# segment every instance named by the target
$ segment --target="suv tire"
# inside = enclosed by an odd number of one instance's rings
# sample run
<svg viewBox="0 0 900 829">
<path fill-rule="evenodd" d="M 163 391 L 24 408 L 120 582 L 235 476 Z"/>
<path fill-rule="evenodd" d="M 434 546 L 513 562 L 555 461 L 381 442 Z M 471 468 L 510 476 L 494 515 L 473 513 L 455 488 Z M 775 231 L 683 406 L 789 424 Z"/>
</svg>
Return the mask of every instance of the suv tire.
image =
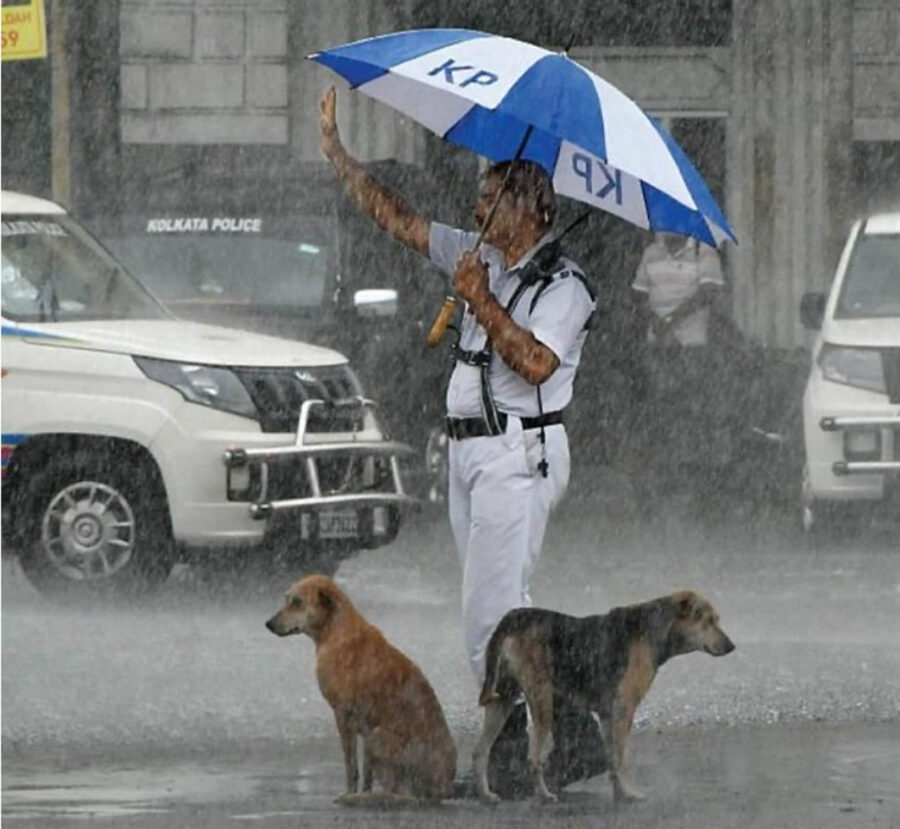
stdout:
<svg viewBox="0 0 900 829">
<path fill-rule="evenodd" d="M 78 451 L 69 456 L 53 459 L 31 477 L 21 517 L 20 532 L 22 543 L 20 563 L 27 578 L 41 592 L 57 595 L 86 596 L 144 594 L 167 578 L 174 560 L 174 550 L 164 490 L 156 472 L 150 465 L 118 460 L 114 457 L 88 451 Z"/>
</svg>

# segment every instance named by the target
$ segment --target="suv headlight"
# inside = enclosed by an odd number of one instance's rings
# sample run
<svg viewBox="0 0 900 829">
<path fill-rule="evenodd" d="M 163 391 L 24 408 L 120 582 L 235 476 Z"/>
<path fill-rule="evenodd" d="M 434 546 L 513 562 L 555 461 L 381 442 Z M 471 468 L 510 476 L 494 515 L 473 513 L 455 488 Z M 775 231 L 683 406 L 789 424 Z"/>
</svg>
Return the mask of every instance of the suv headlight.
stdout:
<svg viewBox="0 0 900 829">
<path fill-rule="evenodd" d="M 258 418 L 257 410 L 247 390 L 231 369 L 134 356 L 135 363 L 147 377 L 178 390 L 187 401 L 254 419 Z"/>
<path fill-rule="evenodd" d="M 886 394 L 886 384 L 880 351 L 876 349 L 843 347 L 825 343 L 819 355 L 818 363 L 825 378 L 830 381 Z"/>
</svg>

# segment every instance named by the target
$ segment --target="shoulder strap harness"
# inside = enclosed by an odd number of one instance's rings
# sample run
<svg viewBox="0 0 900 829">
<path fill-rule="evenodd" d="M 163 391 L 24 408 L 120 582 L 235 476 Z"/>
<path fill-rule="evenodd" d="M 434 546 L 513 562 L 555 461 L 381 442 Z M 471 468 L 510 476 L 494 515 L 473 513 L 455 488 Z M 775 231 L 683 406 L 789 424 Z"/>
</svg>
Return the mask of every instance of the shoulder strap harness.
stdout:
<svg viewBox="0 0 900 829">
<path fill-rule="evenodd" d="M 511 315 L 526 289 L 540 282 L 529 306 L 529 315 L 533 312 L 538 300 L 555 278 L 565 278 L 571 275 L 580 280 L 593 300 L 597 298 L 595 292 L 584 274 L 572 268 L 561 268 L 561 246 L 559 240 L 555 239 L 544 246 L 521 269 L 518 275 L 520 281 L 503 310 Z M 493 347 L 489 338 L 481 351 L 467 351 L 454 344 L 453 353 L 456 359 L 480 368 L 483 416 L 491 436 L 502 434 L 504 429 L 500 422 L 500 416 L 490 388 L 489 373 Z M 542 458 L 538 466 L 543 477 L 547 477 L 547 465 L 544 425 L 541 425 Z M 544 416 L 540 385 L 536 386 L 539 417 Z M 586 322 L 584 328 L 589 331 L 593 323 L 593 312 Z"/>
</svg>

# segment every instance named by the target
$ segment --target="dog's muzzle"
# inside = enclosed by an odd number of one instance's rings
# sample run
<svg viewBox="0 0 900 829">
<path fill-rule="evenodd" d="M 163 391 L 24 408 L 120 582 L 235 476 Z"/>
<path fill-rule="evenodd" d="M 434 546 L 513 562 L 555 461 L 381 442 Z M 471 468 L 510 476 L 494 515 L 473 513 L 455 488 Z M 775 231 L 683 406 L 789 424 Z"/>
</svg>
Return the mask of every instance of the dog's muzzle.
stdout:
<svg viewBox="0 0 900 829">
<path fill-rule="evenodd" d="M 735 645 L 727 635 L 722 634 L 722 640 L 714 649 L 710 649 L 708 652 L 715 656 L 722 656 L 732 652 L 736 649 Z"/>
</svg>

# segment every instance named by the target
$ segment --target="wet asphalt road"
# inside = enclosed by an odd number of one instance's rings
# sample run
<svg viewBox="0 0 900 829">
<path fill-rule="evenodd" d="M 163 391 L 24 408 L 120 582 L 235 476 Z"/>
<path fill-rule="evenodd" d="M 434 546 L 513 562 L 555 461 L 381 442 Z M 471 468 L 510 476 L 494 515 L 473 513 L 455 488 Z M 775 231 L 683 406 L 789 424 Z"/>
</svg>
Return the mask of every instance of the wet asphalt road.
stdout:
<svg viewBox="0 0 900 829">
<path fill-rule="evenodd" d="M 731 513 L 711 523 L 682 522 L 676 505 L 644 524 L 611 502 L 600 506 L 574 496 L 553 519 L 533 592 L 536 604 L 580 615 L 643 600 L 686 586 L 701 591 L 716 604 L 738 650 L 721 660 L 693 653 L 663 667 L 638 714 L 633 748 L 634 780 L 650 797 L 642 804 L 615 811 L 605 777 L 571 788 L 558 806 L 536 809 L 529 803 L 506 803 L 493 810 L 465 800 L 417 811 L 365 812 L 345 810 L 331 802 L 342 791 L 343 771 L 331 714 L 314 684 L 312 644 L 306 639 L 273 637 L 263 626 L 290 579 L 287 574 L 254 574 L 236 582 L 209 573 L 182 572 L 147 606 L 73 608 L 39 597 L 9 562 L 3 567 L 2 656 L 3 820 L 18 826 L 79 825 L 85 820 L 111 826 L 500 826 L 552 824 L 580 826 L 897 826 L 900 822 L 900 560 L 896 532 L 876 532 L 847 547 L 810 551 L 785 515 Z M 460 642 L 458 568 L 445 522 L 439 514 L 411 520 L 395 544 L 344 563 L 337 578 L 365 614 L 422 667 L 438 693 L 460 750 L 460 771 L 464 771 L 481 722 Z"/>
</svg>

